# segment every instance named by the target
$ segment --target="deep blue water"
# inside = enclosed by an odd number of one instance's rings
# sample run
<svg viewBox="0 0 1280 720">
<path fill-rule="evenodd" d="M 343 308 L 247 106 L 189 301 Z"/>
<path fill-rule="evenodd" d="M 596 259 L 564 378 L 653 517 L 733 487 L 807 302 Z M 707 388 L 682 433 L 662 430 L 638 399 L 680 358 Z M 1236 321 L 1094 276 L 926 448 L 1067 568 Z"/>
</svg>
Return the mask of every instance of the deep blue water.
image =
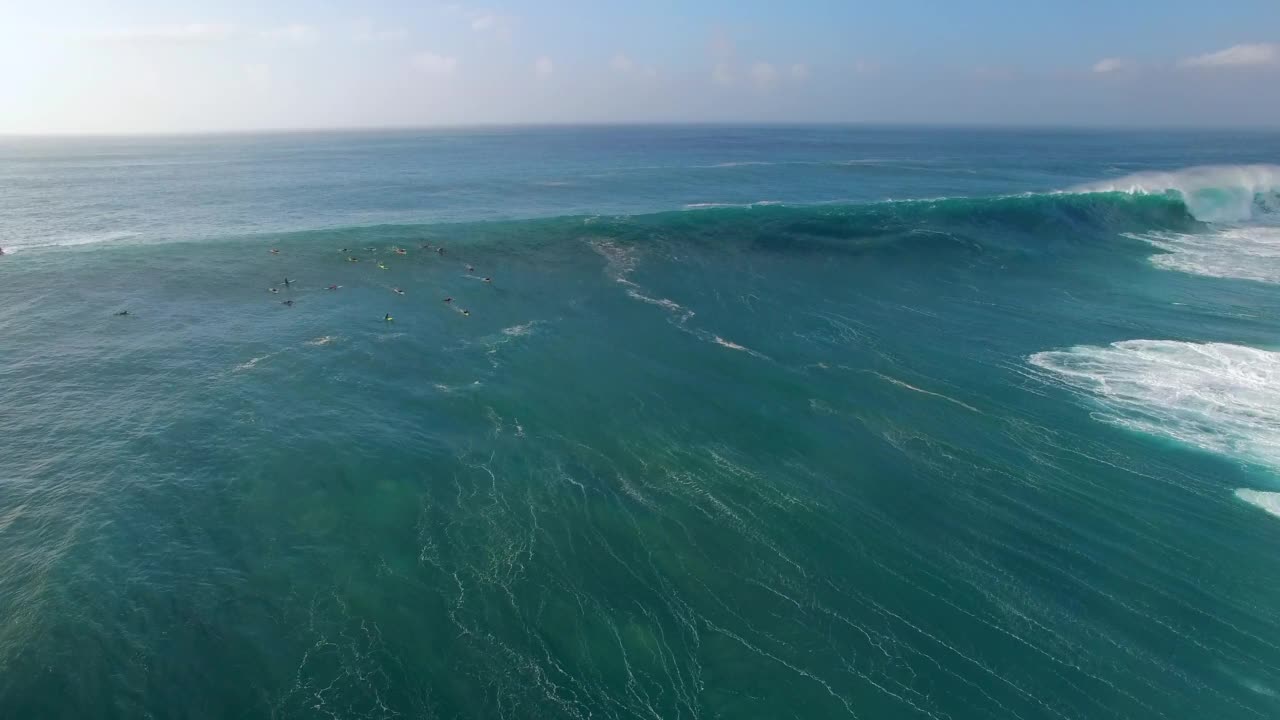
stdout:
<svg viewBox="0 0 1280 720">
<path fill-rule="evenodd" d="M 10 718 L 624 718 L 1270 718 L 1280 716 L 1280 208 L 1280 134 L 838 128 L 655 127 L 510 129 L 165 138 L 0 139 L 0 555 L 0 717 Z"/>
</svg>

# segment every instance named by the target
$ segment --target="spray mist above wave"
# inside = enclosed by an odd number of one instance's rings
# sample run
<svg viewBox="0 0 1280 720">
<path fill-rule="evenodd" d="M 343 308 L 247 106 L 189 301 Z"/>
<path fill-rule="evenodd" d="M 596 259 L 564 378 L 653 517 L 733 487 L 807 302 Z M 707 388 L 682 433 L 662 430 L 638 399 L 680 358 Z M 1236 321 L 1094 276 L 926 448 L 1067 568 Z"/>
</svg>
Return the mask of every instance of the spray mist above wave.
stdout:
<svg viewBox="0 0 1280 720">
<path fill-rule="evenodd" d="M 1201 166 L 1166 172 L 1144 172 L 1069 188 L 1068 193 L 1084 193 L 1120 192 L 1138 195 L 1166 195 L 1178 197 L 1198 220 L 1209 222 L 1243 222 L 1280 211 L 1280 166 L 1264 164 L 1231 166 Z"/>
</svg>

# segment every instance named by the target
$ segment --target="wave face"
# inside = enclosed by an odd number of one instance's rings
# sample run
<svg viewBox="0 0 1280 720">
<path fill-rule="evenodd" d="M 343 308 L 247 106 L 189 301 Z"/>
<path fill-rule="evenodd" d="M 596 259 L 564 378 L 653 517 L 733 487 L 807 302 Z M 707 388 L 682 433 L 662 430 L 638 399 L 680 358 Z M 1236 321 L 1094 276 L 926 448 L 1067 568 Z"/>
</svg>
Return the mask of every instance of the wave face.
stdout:
<svg viewBox="0 0 1280 720">
<path fill-rule="evenodd" d="M 627 242 L 648 243 L 656 236 L 670 242 L 768 249 L 777 252 L 858 254 L 893 254 L 923 262 L 936 261 L 951 253 L 1046 256 L 1078 246 L 1112 247 L 1117 236 L 1156 229 L 1171 233 L 1190 232 L 1203 227 L 1178 198 L 1109 192 L 1069 194 L 1054 193 L 994 197 L 891 201 L 856 205 L 781 206 L 777 204 L 699 208 L 682 213 L 662 213 L 621 218 L 592 218 L 589 227 Z M 548 229 L 578 222 L 574 219 L 547 222 Z"/>
<path fill-rule="evenodd" d="M 1074 187 L 1070 192 L 1117 192 L 1146 195 L 1168 195 L 1179 198 L 1196 218 L 1208 222 L 1239 222 L 1275 213 L 1280 207 L 1280 166 L 1260 164 L 1235 166 L 1199 166 L 1171 172 L 1145 172 Z"/>
<path fill-rule="evenodd" d="M 1200 274 L 1272 281 L 1280 274 L 1273 226 L 1264 225 L 1210 230 L 1201 224 L 1273 219 L 1280 179 L 1280 165 L 1195 167 L 1173 172 L 1141 173 L 1114 180 L 1077 186 L 1065 192 L 854 203 L 790 204 L 775 200 L 744 203 L 685 203 L 698 219 L 679 221 L 665 213 L 629 215 L 626 223 L 647 227 L 670 222 L 678 225 L 741 226 L 743 238 L 788 236 L 794 249 L 805 245 L 806 236 L 815 250 L 856 251 L 868 245 L 886 245 L 895 234 L 941 233 L 971 247 L 1004 245 L 1009 251 L 1017 249 L 1009 237 L 986 238 L 981 229 L 990 226 L 1034 236 L 1021 250 L 1036 251 L 1045 234 L 1075 233 L 1078 241 L 1123 235 L 1147 242 L 1171 254 L 1154 260 L 1161 267 Z M 57 248 L 132 240 L 142 233 L 122 231 L 36 241 L 9 242 L 8 252 L 39 248 Z M 560 225 L 577 223 L 580 217 L 559 218 Z M 957 232 L 971 229 L 974 237 L 958 238 Z M 608 217 L 595 220 L 622 226 Z"/>
</svg>

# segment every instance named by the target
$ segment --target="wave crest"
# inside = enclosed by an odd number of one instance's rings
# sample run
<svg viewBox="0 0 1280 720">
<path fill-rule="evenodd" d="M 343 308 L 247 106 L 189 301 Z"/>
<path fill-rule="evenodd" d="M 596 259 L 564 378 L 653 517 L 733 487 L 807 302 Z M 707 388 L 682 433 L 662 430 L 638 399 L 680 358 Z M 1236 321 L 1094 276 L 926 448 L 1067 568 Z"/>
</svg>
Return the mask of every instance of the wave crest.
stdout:
<svg viewBox="0 0 1280 720">
<path fill-rule="evenodd" d="M 1206 222 L 1236 222 L 1248 220 L 1280 210 L 1280 164 L 1201 166 L 1166 172 L 1142 172 L 1115 179 L 1086 184 L 1069 189 L 1070 193 L 1120 192 L 1137 195 L 1168 195 L 1178 197 L 1197 219 Z"/>
</svg>

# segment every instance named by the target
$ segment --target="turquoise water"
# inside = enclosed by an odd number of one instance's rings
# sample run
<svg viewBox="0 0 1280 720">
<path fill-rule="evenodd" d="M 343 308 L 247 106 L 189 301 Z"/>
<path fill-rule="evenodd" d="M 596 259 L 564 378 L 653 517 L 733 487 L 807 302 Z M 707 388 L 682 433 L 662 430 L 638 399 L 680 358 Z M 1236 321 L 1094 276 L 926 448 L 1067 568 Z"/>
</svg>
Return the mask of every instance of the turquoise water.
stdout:
<svg viewBox="0 0 1280 720">
<path fill-rule="evenodd" d="M 18 718 L 591 718 L 1267 718 L 1280 716 L 1280 301 L 1279 135 L 711 127 L 547 129 L 181 138 L 0 141 L 0 605 L 0 716 Z"/>
</svg>

